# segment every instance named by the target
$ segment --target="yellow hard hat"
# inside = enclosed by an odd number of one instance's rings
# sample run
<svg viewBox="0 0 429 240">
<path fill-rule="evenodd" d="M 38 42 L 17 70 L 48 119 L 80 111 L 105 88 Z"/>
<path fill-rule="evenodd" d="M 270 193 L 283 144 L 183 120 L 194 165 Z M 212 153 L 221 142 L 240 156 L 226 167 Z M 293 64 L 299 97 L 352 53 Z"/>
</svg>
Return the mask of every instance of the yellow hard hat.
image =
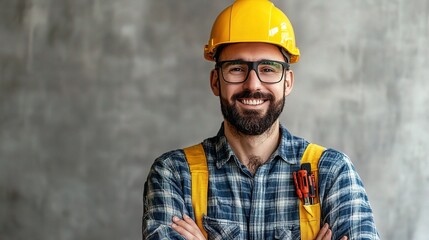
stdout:
<svg viewBox="0 0 429 240">
<path fill-rule="evenodd" d="M 261 42 L 274 44 L 284 49 L 290 56 L 290 63 L 298 62 L 300 54 L 295 42 L 295 37 L 292 25 L 286 15 L 271 2 L 267 0 L 236 0 L 235 2 L 220 13 L 213 25 L 210 38 L 204 49 L 204 57 L 208 60 L 215 61 L 214 57 L 216 52 L 217 47 L 223 44 L 246 42 Z"/>
</svg>

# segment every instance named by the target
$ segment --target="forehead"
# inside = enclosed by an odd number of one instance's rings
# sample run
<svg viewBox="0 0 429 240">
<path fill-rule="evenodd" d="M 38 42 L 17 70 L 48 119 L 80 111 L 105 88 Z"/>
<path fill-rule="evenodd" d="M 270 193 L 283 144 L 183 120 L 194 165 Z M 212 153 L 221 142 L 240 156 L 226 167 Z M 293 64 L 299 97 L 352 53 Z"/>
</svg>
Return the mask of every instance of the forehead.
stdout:
<svg viewBox="0 0 429 240">
<path fill-rule="evenodd" d="M 223 47 L 219 56 L 219 61 L 232 60 L 239 59 L 249 61 L 255 61 L 263 59 L 268 59 L 273 60 L 284 61 L 283 55 L 278 47 L 274 45 L 266 43 L 234 43 Z"/>
</svg>

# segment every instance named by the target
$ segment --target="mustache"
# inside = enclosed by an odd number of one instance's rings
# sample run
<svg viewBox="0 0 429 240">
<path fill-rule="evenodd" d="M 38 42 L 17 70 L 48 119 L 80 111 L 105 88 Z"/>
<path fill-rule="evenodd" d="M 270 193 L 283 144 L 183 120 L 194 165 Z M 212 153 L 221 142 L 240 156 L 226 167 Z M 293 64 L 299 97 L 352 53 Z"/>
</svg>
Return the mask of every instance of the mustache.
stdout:
<svg viewBox="0 0 429 240">
<path fill-rule="evenodd" d="M 246 98 L 263 99 L 270 100 L 270 101 L 274 100 L 274 96 L 272 94 L 268 93 L 264 93 L 260 91 L 253 92 L 246 90 L 239 93 L 237 93 L 232 96 L 232 100 L 236 100 L 242 98 Z"/>
</svg>

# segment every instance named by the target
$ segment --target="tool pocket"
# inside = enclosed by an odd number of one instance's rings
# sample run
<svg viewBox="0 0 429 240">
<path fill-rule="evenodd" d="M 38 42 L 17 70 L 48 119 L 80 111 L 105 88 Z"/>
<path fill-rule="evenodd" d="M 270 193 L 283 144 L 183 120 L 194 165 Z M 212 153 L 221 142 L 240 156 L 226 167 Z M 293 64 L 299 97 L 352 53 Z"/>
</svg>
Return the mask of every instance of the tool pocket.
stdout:
<svg viewBox="0 0 429 240">
<path fill-rule="evenodd" d="M 300 219 L 301 239 L 304 240 L 310 240 L 315 239 L 320 229 L 320 218 L 321 216 L 320 203 L 318 203 L 310 205 L 303 205 L 301 201 L 300 202 Z"/>
</svg>

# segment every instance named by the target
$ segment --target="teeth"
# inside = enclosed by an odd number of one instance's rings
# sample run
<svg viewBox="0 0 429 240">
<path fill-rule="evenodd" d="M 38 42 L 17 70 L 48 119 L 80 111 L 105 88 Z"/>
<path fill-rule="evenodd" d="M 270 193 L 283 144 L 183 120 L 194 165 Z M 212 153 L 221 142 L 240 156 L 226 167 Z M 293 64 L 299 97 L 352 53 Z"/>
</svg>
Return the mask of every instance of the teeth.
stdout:
<svg viewBox="0 0 429 240">
<path fill-rule="evenodd" d="M 247 99 L 243 99 L 242 102 L 243 104 L 248 105 L 258 105 L 263 103 L 265 101 L 258 99 L 251 99 L 253 100 Z"/>
</svg>

